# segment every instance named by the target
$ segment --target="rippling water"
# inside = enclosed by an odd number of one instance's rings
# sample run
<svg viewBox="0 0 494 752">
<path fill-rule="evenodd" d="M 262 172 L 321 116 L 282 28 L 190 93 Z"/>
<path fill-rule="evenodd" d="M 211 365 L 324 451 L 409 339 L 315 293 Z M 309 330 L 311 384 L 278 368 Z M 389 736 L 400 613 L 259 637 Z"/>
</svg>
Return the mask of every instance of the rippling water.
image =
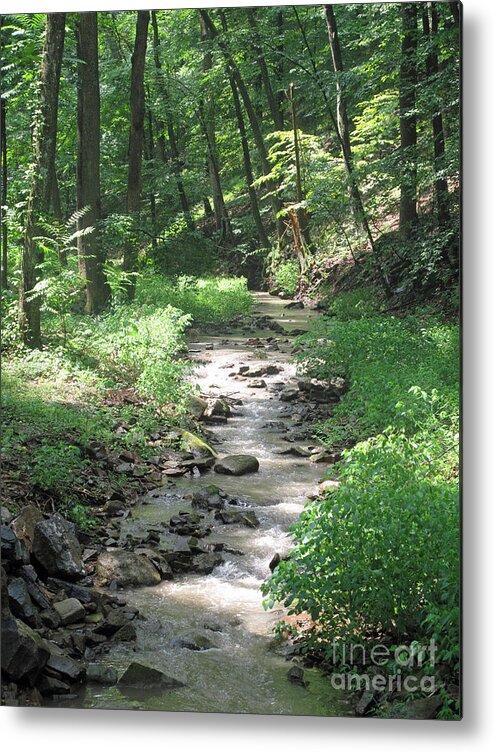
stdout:
<svg viewBox="0 0 494 752">
<path fill-rule="evenodd" d="M 268 360 L 259 358 L 259 348 L 246 342 L 254 336 L 263 339 L 274 335 L 272 331 L 264 330 L 254 334 L 207 338 L 213 349 L 203 349 L 196 344 L 201 360 L 194 377 L 203 392 L 211 395 L 232 394 L 242 400 L 238 415 L 215 429 L 220 454 L 253 454 L 260 460 L 260 470 L 257 474 L 240 477 L 207 474 L 199 478 L 177 482 L 176 494 L 182 494 L 213 482 L 233 496 L 243 498 L 255 511 L 260 523 L 258 529 L 217 525 L 207 541 L 223 541 L 242 554 L 225 554 L 225 561 L 209 576 L 188 575 L 148 588 L 122 593 L 129 603 L 136 606 L 148 619 L 139 630 L 136 646 L 121 643 L 105 660 L 123 671 L 131 659 L 141 661 L 183 681 L 186 687 L 171 691 L 141 691 L 124 692 L 119 689 L 88 686 L 75 704 L 90 707 L 301 715 L 348 715 L 351 709 L 345 696 L 331 688 L 330 682 L 315 669 L 306 670 L 308 688 L 292 685 L 287 678 L 288 662 L 270 648 L 273 625 L 284 615 L 281 609 L 267 612 L 262 609 L 260 585 L 269 574 L 269 563 L 275 552 L 284 554 L 290 547 L 289 525 L 297 519 L 311 492 L 316 489 L 324 469 L 301 458 L 276 454 L 287 445 L 279 434 L 264 425 L 270 421 L 291 421 L 284 413 L 286 405 L 278 400 L 273 385 L 296 376 L 290 353 L 290 341 L 282 341 L 280 351 L 268 351 Z M 187 506 L 168 488 L 148 499 L 148 505 L 134 508 L 132 525 L 139 525 L 139 521 L 165 521 Z M 287 328 L 306 328 L 308 319 L 316 314 L 308 311 L 285 311 L 283 301 L 258 292 L 256 311 L 273 316 Z M 229 375 L 240 366 L 273 362 L 283 367 L 281 374 L 263 377 L 268 389 L 251 389 L 246 381 L 233 380 Z M 177 646 L 177 637 L 198 637 L 211 640 L 211 649 L 196 651 Z"/>
</svg>

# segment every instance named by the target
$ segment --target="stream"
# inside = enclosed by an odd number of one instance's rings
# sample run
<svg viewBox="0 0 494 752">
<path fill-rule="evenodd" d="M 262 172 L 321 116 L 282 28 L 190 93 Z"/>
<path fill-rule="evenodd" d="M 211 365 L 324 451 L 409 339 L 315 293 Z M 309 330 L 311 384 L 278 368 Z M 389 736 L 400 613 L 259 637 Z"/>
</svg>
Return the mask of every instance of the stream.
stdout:
<svg viewBox="0 0 494 752">
<path fill-rule="evenodd" d="M 292 664 L 272 649 L 272 627 L 284 614 L 283 609 L 263 610 L 260 586 L 270 572 L 269 564 L 276 551 L 282 555 L 290 549 L 289 525 L 297 519 L 311 493 L 315 492 L 326 467 L 301 457 L 278 454 L 289 446 L 276 426 L 281 420 L 289 425 L 294 410 L 278 399 L 280 385 L 295 377 L 291 338 L 268 329 L 251 332 L 227 329 L 225 334 L 201 337 L 189 346 L 198 365 L 193 377 L 203 393 L 212 396 L 227 394 L 242 401 L 227 422 L 214 427 L 214 446 L 221 456 L 232 454 L 254 454 L 260 462 L 260 472 L 238 477 L 213 473 L 177 480 L 175 486 L 165 486 L 133 509 L 129 524 L 168 521 L 173 514 L 188 507 L 182 496 L 212 482 L 253 509 L 261 525 L 255 529 L 236 524 L 226 525 L 214 524 L 208 542 L 223 542 L 229 552 L 210 575 L 185 574 L 152 587 L 118 593 L 147 619 L 139 625 L 137 643 L 118 643 L 102 660 L 122 672 L 132 659 L 150 665 L 185 683 L 185 687 L 172 690 L 125 690 L 118 687 L 86 685 L 74 706 L 180 711 L 337 716 L 354 714 L 346 695 L 334 689 L 317 668 L 305 669 L 306 687 L 291 683 L 286 674 Z M 306 328 L 315 311 L 286 309 L 286 301 L 261 293 L 255 293 L 254 315 L 270 316 L 288 330 Z M 251 381 L 233 376 L 242 366 L 270 363 L 283 367 L 280 373 L 263 377 L 267 387 L 252 388 Z M 209 649 L 193 650 L 183 647 L 177 637 L 208 640 Z"/>
</svg>

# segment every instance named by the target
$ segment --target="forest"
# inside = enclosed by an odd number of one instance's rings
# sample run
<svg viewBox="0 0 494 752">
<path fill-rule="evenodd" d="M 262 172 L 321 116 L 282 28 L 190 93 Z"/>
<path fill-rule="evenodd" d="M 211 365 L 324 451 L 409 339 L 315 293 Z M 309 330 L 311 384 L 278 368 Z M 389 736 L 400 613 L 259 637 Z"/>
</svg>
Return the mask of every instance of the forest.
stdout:
<svg viewBox="0 0 494 752">
<path fill-rule="evenodd" d="M 461 7 L 457 2 L 382 3 L 0 15 L 1 71 L 2 561 L 2 704 L 115 707 L 455 719 L 460 717 L 460 447 Z M 222 658 L 223 673 L 207 661 L 215 650 Z M 368 663 L 373 646 L 388 659 Z M 358 660 L 348 659 L 347 647 L 359 644 Z M 217 681 L 217 706 L 209 690 Z"/>
</svg>

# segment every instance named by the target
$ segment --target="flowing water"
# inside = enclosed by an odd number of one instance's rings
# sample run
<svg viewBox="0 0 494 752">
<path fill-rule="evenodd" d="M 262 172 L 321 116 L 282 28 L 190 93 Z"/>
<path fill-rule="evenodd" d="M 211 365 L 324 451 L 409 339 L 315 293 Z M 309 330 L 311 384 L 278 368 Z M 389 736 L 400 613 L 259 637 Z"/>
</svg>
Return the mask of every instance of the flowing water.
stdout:
<svg viewBox="0 0 494 752">
<path fill-rule="evenodd" d="M 199 364 L 194 376 L 203 393 L 210 395 L 229 394 L 243 401 L 227 423 L 214 428 L 216 447 L 220 454 L 254 454 L 260 461 L 259 473 L 238 477 L 207 473 L 199 478 L 178 481 L 172 492 L 168 487 L 148 498 L 146 504 L 133 509 L 133 524 L 166 521 L 180 509 L 188 509 L 179 496 L 213 482 L 254 509 L 261 525 L 256 529 L 236 525 L 215 525 L 207 542 L 221 541 L 236 553 L 224 554 L 225 561 L 208 576 L 184 575 L 155 587 L 123 592 L 123 597 L 146 617 L 135 645 L 119 644 L 104 660 L 121 671 L 133 660 L 138 660 L 186 683 L 184 689 L 149 691 L 87 686 L 77 704 L 87 707 L 124 708 L 183 711 L 311 715 L 352 715 L 348 700 L 316 669 L 305 669 L 307 687 L 291 684 L 286 675 L 291 664 L 271 648 L 273 625 L 285 614 L 281 609 L 265 612 L 259 585 L 269 574 L 269 563 L 275 552 L 283 554 L 290 548 L 289 526 L 301 512 L 309 494 L 316 490 L 324 468 L 305 459 L 277 453 L 288 446 L 270 423 L 281 420 L 290 425 L 290 409 L 277 398 L 279 384 L 295 377 L 295 365 L 291 356 L 292 340 L 267 329 L 254 333 L 237 332 L 205 338 L 190 346 Z M 317 314 L 307 310 L 286 310 L 282 300 L 257 292 L 255 312 L 278 320 L 286 329 L 307 328 L 308 319 Z M 280 374 L 263 377 L 268 388 L 252 389 L 248 380 L 234 380 L 231 374 L 243 364 L 251 366 L 268 362 L 283 366 Z M 207 637 L 215 647 L 199 651 L 177 646 L 177 637 L 196 637 Z M 248 342 L 252 338 L 266 339 L 278 336 L 279 351 Z"/>
</svg>

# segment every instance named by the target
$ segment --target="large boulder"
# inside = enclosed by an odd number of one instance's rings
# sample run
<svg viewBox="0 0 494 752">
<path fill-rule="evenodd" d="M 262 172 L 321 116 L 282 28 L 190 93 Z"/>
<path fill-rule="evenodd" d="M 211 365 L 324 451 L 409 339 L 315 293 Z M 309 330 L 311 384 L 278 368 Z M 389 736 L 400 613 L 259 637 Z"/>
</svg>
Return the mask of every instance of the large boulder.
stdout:
<svg viewBox="0 0 494 752">
<path fill-rule="evenodd" d="M 190 570 L 198 574 L 211 574 L 217 565 L 218 567 L 223 561 L 222 556 L 216 552 L 208 552 L 206 553 L 199 554 L 193 557 Z"/>
<path fill-rule="evenodd" d="M 33 557 L 37 563 L 48 575 L 70 579 L 76 579 L 85 575 L 81 546 L 76 538 L 72 527 L 60 514 L 56 513 L 48 519 L 38 523 L 35 527 L 32 548 Z"/>
<path fill-rule="evenodd" d="M 183 683 L 172 677 L 170 677 L 157 669 L 152 668 L 133 661 L 118 681 L 119 686 L 129 687 L 148 688 L 153 687 L 170 688 L 177 688 L 185 686 Z"/>
<path fill-rule="evenodd" d="M 115 582 L 119 588 L 152 586 L 161 582 L 161 576 L 156 568 L 147 557 L 130 551 L 116 550 L 103 552 L 96 561 L 96 582 L 100 587 Z"/>
<path fill-rule="evenodd" d="M 231 455 L 225 457 L 216 463 L 214 469 L 216 473 L 238 476 L 250 473 L 257 472 L 259 469 L 259 461 L 254 455 Z"/>
<path fill-rule="evenodd" d="M 50 645 L 51 649 L 44 669 L 50 674 L 63 681 L 77 682 L 84 678 L 85 674 L 85 667 L 79 662 L 74 660 L 52 645 Z"/>
<path fill-rule="evenodd" d="M 238 510 L 234 509 L 224 509 L 217 512 L 214 517 L 224 524 L 241 524 L 247 527 L 254 528 L 259 527 L 259 521 L 254 511 L 242 509 Z"/>
<path fill-rule="evenodd" d="M 2 622 L 1 640 L 2 644 L 2 672 L 14 682 L 25 682 L 34 687 L 36 680 L 47 661 L 49 654 L 47 645 L 40 635 L 23 622 L 10 617 Z"/>
<path fill-rule="evenodd" d="M 207 410 L 205 412 L 205 417 L 220 416 L 229 417 L 231 414 L 231 409 L 227 401 L 221 398 L 217 398 L 209 402 Z"/>
</svg>

